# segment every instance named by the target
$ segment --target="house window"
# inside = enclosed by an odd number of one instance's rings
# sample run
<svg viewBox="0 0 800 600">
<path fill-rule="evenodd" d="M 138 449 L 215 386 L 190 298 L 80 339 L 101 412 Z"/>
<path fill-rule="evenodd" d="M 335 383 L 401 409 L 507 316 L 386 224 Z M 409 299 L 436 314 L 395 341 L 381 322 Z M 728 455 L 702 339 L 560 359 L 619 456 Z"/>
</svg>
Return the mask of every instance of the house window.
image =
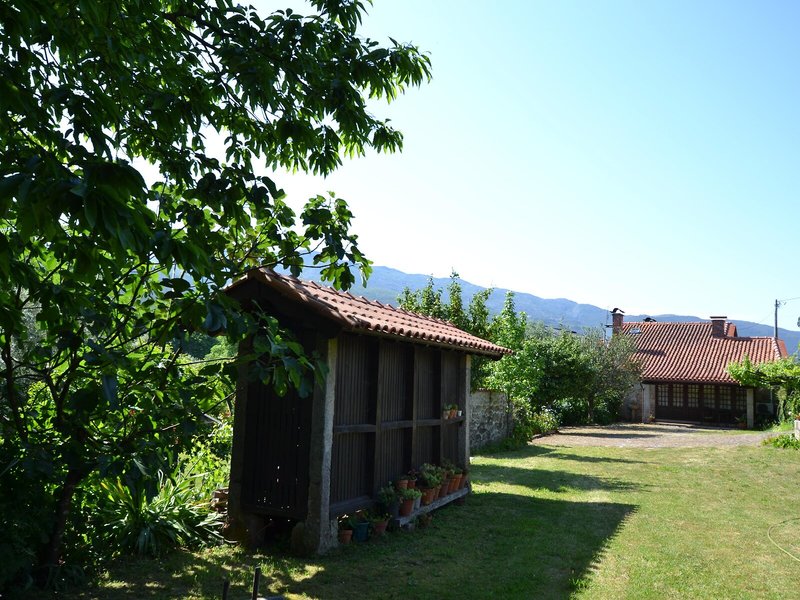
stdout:
<svg viewBox="0 0 800 600">
<path fill-rule="evenodd" d="M 735 393 L 735 402 L 736 410 L 741 412 L 745 412 L 747 408 L 747 390 L 744 388 L 736 388 Z"/>
<path fill-rule="evenodd" d="M 713 409 L 715 408 L 714 391 L 714 386 L 708 385 L 703 385 L 699 386 L 698 385 L 702 405 L 704 408 Z"/>
<path fill-rule="evenodd" d="M 731 387 L 719 387 L 719 394 L 720 410 L 731 410 Z"/>
<path fill-rule="evenodd" d="M 684 386 L 681 384 L 672 384 L 672 407 L 683 407 L 685 403 L 684 396 Z"/>
<path fill-rule="evenodd" d="M 669 386 L 665 385 L 658 385 L 657 388 L 657 402 L 658 406 L 668 406 L 669 392 Z"/>
<path fill-rule="evenodd" d="M 699 408 L 699 385 L 691 384 L 687 386 L 687 392 L 688 408 Z"/>
</svg>

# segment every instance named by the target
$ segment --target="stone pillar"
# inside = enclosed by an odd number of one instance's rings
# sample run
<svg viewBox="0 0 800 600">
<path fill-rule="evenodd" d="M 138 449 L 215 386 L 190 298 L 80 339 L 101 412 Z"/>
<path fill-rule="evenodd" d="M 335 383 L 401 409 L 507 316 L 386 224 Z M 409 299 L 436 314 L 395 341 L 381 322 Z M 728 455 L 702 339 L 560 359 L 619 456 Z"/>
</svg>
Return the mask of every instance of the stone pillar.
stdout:
<svg viewBox="0 0 800 600">
<path fill-rule="evenodd" d="M 800 440 L 800 419 L 795 419 L 794 422 L 794 437 L 799 440 Z"/>
<path fill-rule="evenodd" d="M 643 384 L 642 405 L 642 423 L 648 423 L 650 415 L 654 413 L 654 394 L 655 396 L 654 388 L 655 386 L 651 384 Z"/>
<path fill-rule="evenodd" d="M 303 546 L 294 550 L 308 554 L 322 554 L 337 545 L 337 522 L 330 519 L 330 485 L 334 411 L 338 340 L 330 339 L 322 350 L 328 369 L 324 387 L 315 386 L 312 402 L 312 418 L 310 440 L 309 468 L 308 511 L 307 517 L 300 530 Z"/>
<path fill-rule="evenodd" d="M 751 388 L 747 388 L 747 414 L 746 418 L 747 422 L 747 427 L 752 429 L 754 426 L 755 409 L 754 396 L 754 390 Z"/>
</svg>

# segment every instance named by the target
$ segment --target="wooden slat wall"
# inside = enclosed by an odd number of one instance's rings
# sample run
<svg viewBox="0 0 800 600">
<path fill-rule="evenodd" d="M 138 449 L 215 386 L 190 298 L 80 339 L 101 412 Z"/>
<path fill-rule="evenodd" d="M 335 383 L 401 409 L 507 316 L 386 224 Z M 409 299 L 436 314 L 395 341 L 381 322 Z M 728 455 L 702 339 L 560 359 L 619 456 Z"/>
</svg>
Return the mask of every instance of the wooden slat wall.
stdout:
<svg viewBox="0 0 800 600">
<path fill-rule="evenodd" d="M 407 471 L 410 467 L 407 462 L 406 453 L 406 445 L 410 439 L 409 430 L 400 428 L 381 432 L 381 451 L 376 454 L 376 470 L 375 483 L 377 488 L 385 485 L 399 474 Z"/>
<path fill-rule="evenodd" d="M 440 430 L 440 426 L 417 426 L 415 433 L 413 455 L 413 463 L 417 466 L 427 463 L 439 463 L 440 440 L 439 437 Z"/>
<path fill-rule="evenodd" d="M 406 343 L 385 341 L 381 343 L 380 358 L 379 408 L 382 423 L 412 419 L 414 352 L 413 346 Z"/>
<path fill-rule="evenodd" d="M 311 411 L 310 398 L 303 399 L 290 390 L 284 397 L 277 396 L 271 388 L 258 383 L 249 385 L 246 424 L 246 447 L 244 459 L 243 486 L 243 503 L 253 508 L 270 514 L 300 518 L 305 516 L 307 509 L 308 477 L 308 459 Z"/>
<path fill-rule="evenodd" d="M 461 386 L 459 377 L 460 373 L 460 356 L 454 352 L 448 351 L 441 351 L 441 400 L 442 406 L 452 404 L 462 404 L 459 393 Z M 458 407 L 463 409 L 463 405 Z"/>
<path fill-rule="evenodd" d="M 331 504 L 363 496 L 372 496 L 372 451 L 374 440 L 374 434 L 367 433 L 336 434 L 332 451 Z"/>
<path fill-rule="evenodd" d="M 463 354 L 420 345 L 351 334 L 342 334 L 339 339 L 337 362 L 331 482 L 331 504 L 332 516 L 369 505 L 378 488 L 405 472 L 426 462 L 439 463 L 444 457 L 459 465 L 459 436 L 463 434 L 463 421 L 448 423 L 442 432 L 441 416 L 443 404 L 455 403 L 463 408 L 464 390 Z"/>
<path fill-rule="evenodd" d="M 419 346 L 416 350 L 415 357 L 416 381 L 416 416 L 417 420 L 426 419 L 435 419 L 441 417 L 441 402 L 440 395 L 441 391 L 440 370 L 440 351 L 431 348 Z"/>
<path fill-rule="evenodd" d="M 336 399 L 334 414 L 334 425 L 375 424 L 375 418 L 378 357 L 378 339 L 348 335 L 342 335 L 339 342 L 337 362 Z"/>
</svg>

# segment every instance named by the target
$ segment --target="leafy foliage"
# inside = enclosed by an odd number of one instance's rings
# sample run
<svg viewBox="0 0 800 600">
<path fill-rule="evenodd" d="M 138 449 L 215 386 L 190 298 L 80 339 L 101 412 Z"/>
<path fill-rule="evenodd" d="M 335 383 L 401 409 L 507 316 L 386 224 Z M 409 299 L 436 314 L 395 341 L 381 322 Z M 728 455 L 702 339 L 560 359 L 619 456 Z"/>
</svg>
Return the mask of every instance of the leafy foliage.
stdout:
<svg viewBox="0 0 800 600">
<path fill-rule="evenodd" d="M 778 412 L 779 420 L 788 419 L 800 413 L 800 365 L 793 358 L 789 357 L 776 361 L 756 364 L 751 361 L 746 355 L 742 362 L 728 364 L 728 373 L 743 386 L 774 388 L 780 388 Z"/>
<path fill-rule="evenodd" d="M 202 493 L 206 488 L 202 480 L 206 474 L 180 473 L 174 480 L 159 471 L 157 493 L 150 497 L 145 485 L 129 485 L 118 479 L 114 481 L 102 480 L 99 485 L 106 496 L 101 503 L 101 519 L 108 546 L 119 551 L 132 552 L 141 555 L 158 556 L 171 549 L 182 546 L 191 547 L 222 540 L 221 534 L 222 520 L 220 515 L 210 511 L 208 498 Z"/>
<path fill-rule="evenodd" d="M 349 228 L 353 217 L 345 201 L 332 195 L 312 197 L 296 215 L 275 182 L 263 173 L 278 167 L 328 174 L 348 156 L 401 149 L 402 135 L 366 108 L 367 98 L 389 99 L 429 78 L 430 62 L 416 47 L 393 42 L 385 47 L 358 35 L 363 2 L 312 0 L 315 15 L 303 16 L 288 10 L 263 16 L 230 0 L 140 0 L 136 3 L 12 0 L 0 4 L 0 380 L 0 468 L 4 471 L 3 506 L 28 491 L 30 516 L 45 533 L 30 535 L 20 556 L 36 556 L 42 581 L 59 560 L 73 498 L 91 481 L 110 483 L 131 476 L 134 463 L 152 475 L 165 447 L 177 454 L 191 447 L 208 414 L 218 410 L 228 392 L 218 383 L 234 369 L 228 360 L 195 365 L 181 357 L 193 334 L 225 335 L 232 344 L 251 335 L 255 374 L 281 391 L 292 385 L 307 393 L 319 371 L 314 359 L 273 320 L 249 316 L 219 290 L 253 266 L 282 266 L 297 274 L 309 252 L 325 280 L 345 289 L 371 269 Z M 116 492 L 138 510 L 155 510 L 148 495 L 124 487 Z M 159 175 L 148 183 L 138 168 L 149 162 Z"/>
<path fill-rule="evenodd" d="M 511 445 L 526 443 L 534 434 L 557 427 L 559 423 L 574 424 L 594 422 L 609 423 L 617 420 L 621 402 L 639 377 L 640 367 L 632 359 L 635 349 L 628 338 L 617 335 L 606 341 L 602 330 L 587 330 L 581 336 L 568 331 L 554 331 L 541 324 L 530 324 L 525 313 L 516 310 L 513 292 L 507 292 L 502 311 L 491 319 L 485 301 L 492 290 L 484 290 L 471 299 L 468 315 L 463 315 L 461 291 L 454 271 L 448 291 L 448 301 L 444 303 L 442 290 L 435 289 L 431 277 L 424 289 L 414 292 L 406 288 L 398 300 L 405 309 L 464 323 L 462 329 L 515 351 L 497 361 L 473 360 L 472 388 L 484 387 L 504 391 L 514 415 L 515 428 Z"/>
<path fill-rule="evenodd" d="M 771 437 L 763 441 L 763 444 L 786 449 L 795 449 L 800 450 L 800 441 L 791 434 L 784 434 L 775 437 Z"/>
</svg>

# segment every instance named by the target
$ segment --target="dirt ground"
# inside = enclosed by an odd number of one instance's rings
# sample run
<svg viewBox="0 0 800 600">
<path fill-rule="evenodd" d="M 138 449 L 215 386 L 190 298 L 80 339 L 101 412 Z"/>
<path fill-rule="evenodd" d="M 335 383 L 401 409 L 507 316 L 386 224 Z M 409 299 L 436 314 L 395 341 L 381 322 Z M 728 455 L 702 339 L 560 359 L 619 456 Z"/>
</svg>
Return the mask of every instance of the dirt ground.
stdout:
<svg viewBox="0 0 800 600">
<path fill-rule="evenodd" d="M 623 423 L 606 426 L 564 427 L 557 433 L 537 438 L 533 443 L 542 445 L 559 446 L 603 446 L 653 448 L 678 447 L 722 447 L 760 444 L 763 439 L 777 434 L 769 432 L 744 432 L 740 430 L 684 424 L 666 424 L 662 423 L 650 424 Z"/>
</svg>

